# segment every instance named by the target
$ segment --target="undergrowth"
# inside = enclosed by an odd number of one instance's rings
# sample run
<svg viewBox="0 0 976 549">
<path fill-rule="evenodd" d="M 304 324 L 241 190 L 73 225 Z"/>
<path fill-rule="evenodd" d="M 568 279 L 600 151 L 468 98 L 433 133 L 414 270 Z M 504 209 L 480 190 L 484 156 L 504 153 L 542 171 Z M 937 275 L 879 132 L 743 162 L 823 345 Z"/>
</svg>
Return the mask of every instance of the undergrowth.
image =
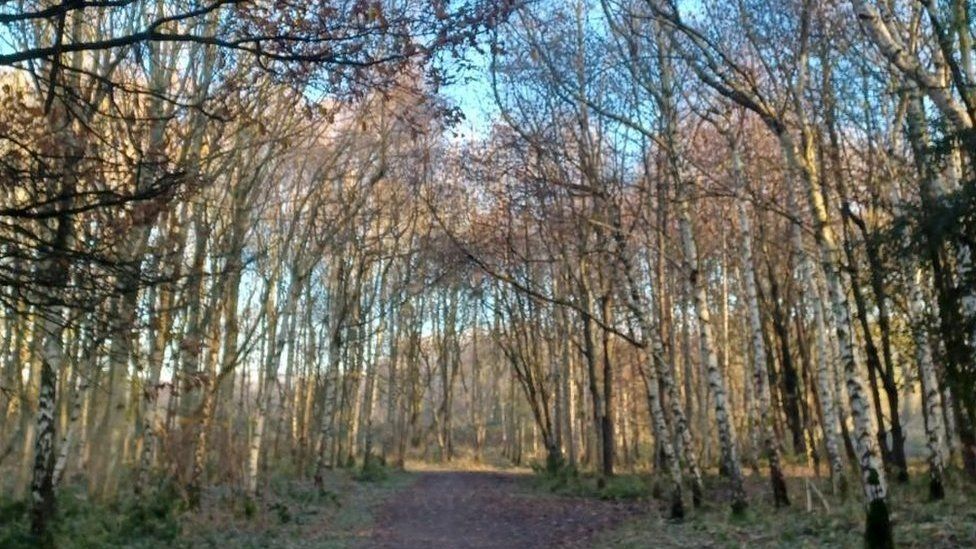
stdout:
<svg viewBox="0 0 976 549">
<path fill-rule="evenodd" d="M 327 471 L 320 487 L 308 479 L 297 479 L 288 474 L 274 472 L 255 499 L 230 486 L 210 486 L 203 491 L 197 508 L 189 509 L 177 485 L 162 479 L 157 481 L 153 490 L 139 498 L 130 494 L 108 503 L 91 501 L 82 485 L 67 485 L 59 491 L 56 516 L 52 522 L 51 537 L 44 543 L 30 535 L 27 501 L 0 500 L 0 549 L 22 549 L 44 547 L 92 549 L 111 548 L 155 549 L 184 548 L 346 547 L 360 544 L 372 525 L 374 507 L 413 480 L 414 476 L 388 469 L 382 460 L 374 459 L 360 467 Z"/>
<path fill-rule="evenodd" d="M 362 466 L 355 475 L 356 480 L 364 482 L 376 482 L 385 480 L 389 478 L 390 472 L 384 459 L 380 456 L 367 456 L 364 460 Z"/>
<path fill-rule="evenodd" d="M 726 479 L 709 478 L 706 483 L 709 487 L 705 494 L 714 496 L 700 509 L 691 509 L 684 521 L 676 523 L 667 520 L 664 501 L 650 509 L 646 515 L 628 522 L 614 531 L 605 533 L 597 542 L 600 547 L 624 549 L 650 547 L 749 547 L 788 548 L 863 547 L 865 509 L 858 492 L 844 500 L 824 494 L 829 510 L 812 490 L 808 504 L 805 478 L 787 478 L 792 505 L 786 508 L 774 508 L 765 477 L 750 476 L 746 481 L 751 505 L 739 516 L 730 513 L 727 502 L 722 499 L 721 490 L 727 483 Z M 937 548 L 976 547 L 976 516 L 971 483 L 957 480 L 947 489 L 945 501 L 929 502 L 925 474 L 916 473 L 908 484 L 891 483 L 889 500 L 896 545 L 900 547 Z M 819 490 L 826 490 L 821 480 Z"/>
<path fill-rule="evenodd" d="M 76 547 L 81 548 L 175 546 L 180 535 L 179 514 L 184 510 L 182 500 L 172 483 L 163 483 L 151 498 L 124 497 L 108 504 L 96 504 L 90 501 L 82 489 L 74 486 L 65 487 L 59 494 L 56 517 L 53 521 L 49 539 L 39 540 L 30 533 L 27 502 L 23 501 L 0 500 L 0 547 L 13 549 L 45 546 L 56 547 Z"/>
<path fill-rule="evenodd" d="M 631 500 L 648 498 L 651 492 L 650 477 L 633 474 L 616 475 L 609 478 L 603 478 L 597 474 L 588 472 L 582 472 L 570 465 L 561 465 L 554 467 L 537 464 L 533 464 L 532 468 L 535 473 L 535 483 L 538 488 L 557 494 L 579 497 L 590 497 L 606 500 Z"/>
</svg>

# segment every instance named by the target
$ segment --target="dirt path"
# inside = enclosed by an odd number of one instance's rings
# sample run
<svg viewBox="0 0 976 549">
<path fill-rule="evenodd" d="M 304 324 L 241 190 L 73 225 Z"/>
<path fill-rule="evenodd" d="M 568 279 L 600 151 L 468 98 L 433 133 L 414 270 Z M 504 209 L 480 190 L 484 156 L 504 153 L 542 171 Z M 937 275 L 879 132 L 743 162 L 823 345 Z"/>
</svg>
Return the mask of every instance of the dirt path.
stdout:
<svg viewBox="0 0 976 549">
<path fill-rule="evenodd" d="M 598 532 L 634 515 L 640 508 L 635 504 L 623 504 L 587 499 L 540 495 L 524 491 L 519 475 L 491 472 L 426 472 L 420 474 L 418 481 L 383 505 L 376 516 L 376 531 L 367 546 L 372 548 L 421 549 L 457 549 L 577 547 L 590 547 L 589 539 Z"/>
</svg>

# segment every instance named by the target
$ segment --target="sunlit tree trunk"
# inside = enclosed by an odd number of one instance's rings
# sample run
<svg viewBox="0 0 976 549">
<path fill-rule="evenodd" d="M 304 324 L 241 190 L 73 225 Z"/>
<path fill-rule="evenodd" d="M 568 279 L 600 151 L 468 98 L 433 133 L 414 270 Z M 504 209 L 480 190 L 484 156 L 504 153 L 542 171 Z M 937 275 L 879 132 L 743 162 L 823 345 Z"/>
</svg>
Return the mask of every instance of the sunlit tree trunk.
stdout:
<svg viewBox="0 0 976 549">
<path fill-rule="evenodd" d="M 705 286 L 699 270 L 699 260 L 690 216 L 687 193 L 679 193 L 680 207 L 679 225 L 682 245 L 684 251 L 685 271 L 693 298 L 698 330 L 705 361 L 705 368 L 712 397 L 724 464 L 732 483 L 732 508 L 735 513 L 743 512 L 747 506 L 739 455 L 738 443 L 728 407 L 725 379 L 719 367 L 711 325 L 711 321 Z"/>
<path fill-rule="evenodd" d="M 639 363 L 640 375 L 644 382 L 649 411 L 655 439 L 655 444 L 659 450 L 668 474 L 671 485 L 670 504 L 670 515 L 672 519 L 682 519 L 685 515 L 681 463 L 673 443 L 675 439 L 662 402 L 660 371 L 668 369 L 658 367 L 666 361 L 659 341 L 660 333 L 655 328 L 650 307 L 640 288 L 635 267 L 632 261 L 621 226 L 619 212 L 614 209 L 613 214 L 613 241 L 615 245 L 615 253 L 625 284 L 625 293 L 633 321 L 639 326 L 644 346 L 644 362 Z M 701 481 L 700 476 L 693 479 L 697 501 L 700 497 Z"/>
<path fill-rule="evenodd" d="M 838 272 L 839 250 L 831 229 L 815 165 L 813 142 L 809 127 L 803 126 L 802 150 L 798 150 L 787 132 L 778 134 L 791 166 L 803 176 L 815 229 L 814 233 L 820 250 L 821 265 L 833 314 L 833 318 L 851 411 L 854 421 L 854 436 L 867 506 L 866 538 L 871 546 L 886 547 L 893 545 L 892 533 L 887 500 L 887 489 L 884 472 L 875 442 L 870 412 L 871 407 L 864 394 L 863 374 L 855 356 L 852 325 L 846 294 Z"/>
</svg>

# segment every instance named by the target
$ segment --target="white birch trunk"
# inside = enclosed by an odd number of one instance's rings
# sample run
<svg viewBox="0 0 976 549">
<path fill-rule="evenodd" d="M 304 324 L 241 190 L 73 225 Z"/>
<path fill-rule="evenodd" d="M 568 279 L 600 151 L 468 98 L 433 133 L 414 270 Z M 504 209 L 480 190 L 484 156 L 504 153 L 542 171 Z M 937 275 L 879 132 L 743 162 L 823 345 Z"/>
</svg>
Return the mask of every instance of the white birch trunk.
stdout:
<svg viewBox="0 0 976 549">
<path fill-rule="evenodd" d="M 816 162 L 811 131 L 808 127 L 803 126 L 803 152 L 797 149 L 788 132 L 780 132 L 779 137 L 790 165 L 804 177 L 817 241 L 820 251 L 821 268 L 824 275 L 839 348 L 839 357 L 842 365 L 854 426 L 855 449 L 857 453 L 867 507 L 866 539 L 868 544 L 887 547 L 893 545 L 890 519 L 887 502 L 887 488 L 885 476 L 875 438 L 872 434 L 876 431 L 870 411 L 870 404 L 865 394 L 863 374 L 855 354 L 853 330 L 847 298 L 838 270 L 840 252 L 829 223 L 829 219 L 816 168 Z"/>
<path fill-rule="evenodd" d="M 648 405 L 655 436 L 661 451 L 671 484 L 670 515 L 672 519 L 681 519 L 685 515 L 683 495 L 681 464 L 673 443 L 673 437 L 662 402 L 661 391 L 661 382 L 658 367 L 664 360 L 658 334 L 651 318 L 651 309 L 639 287 L 635 270 L 630 260 L 624 237 L 619 225 L 619 216 L 616 216 L 614 227 L 614 239 L 625 280 L 629 307 L 640 329 L 642 340 L 645 346 L 646 367 L 641 369 L 647 396 Z M 693 477 L 696 499 L 701 497 L 701 484 L 700 472 L 696 471 L 697 477 Z M 568 337 L 563 346 L 564 356 L 568 356 Z M 666 366 L 661 370 L 667 370 Z"/>
<path fill-rule="evenodd" d="M 694 307 L 697 318 L 700 341 L 706 363 L 705 367 L 714 407 L 723 460 L 732 484 L 732 508 L 735 513 L 744 511 L 747 505 L 739 456 L 738 443 L 728 407 L 725 380 L 718 363 L 705 287 L 698 270 L 698 255 L 687 200 L 687 193 L 681 192 L 679 227 L 685 259 L 685 268 L 694 298 Z"/>
<path fill-rule="evenodd" d="M 781 465 L 781 455 L 779 442 L 774 431 L 771 413 L 771 398 L 766 360 L 766 353 L 763 337 L 763 330 L 757 290 L 757 274 L 753 258 L 752 229 L 744 201 L 740 199 L 737 204 L 740 228 L 742 235 L 743 268 L 753 351 L 753 381 L 758 408 L 760 428 L 764 448 L 769 464 L 775 505 L 789 505 L 789 501 Z"/>
<path fill-rule="evenodd" d="M 922 289 L 921 270 L 917 268 L 909 282 L 909 306 L 916 357 L 924 400 L 923 403 L 926 408 L 925 426 L 930 476 L 930 496 L 934 499 L 942 499 L 944 495 L 943 479 L 945 464 L 944 448 L 946 439 L 938 380 L 936 374 L 932 351 L 923 319 L 925 318 L 925 295 Z"/>
<path fill-rule="evenodd" d="M 304 277 L 296 276 L 294 272 L 290 281 L 289 290 L 285 305 L 278 321 L 277 332 L 274 336 L 274 343 L 268 354 L 264 368 L 262 390 L 259 397 L 251 440 L 249 445 L 247 491 L 253 498 L 257 493 L 257 489 L 262 446 L 267 418 L 267 413 L 271 407 L 283 348 L 286 342 L 302 290 Z"/>
</svg>

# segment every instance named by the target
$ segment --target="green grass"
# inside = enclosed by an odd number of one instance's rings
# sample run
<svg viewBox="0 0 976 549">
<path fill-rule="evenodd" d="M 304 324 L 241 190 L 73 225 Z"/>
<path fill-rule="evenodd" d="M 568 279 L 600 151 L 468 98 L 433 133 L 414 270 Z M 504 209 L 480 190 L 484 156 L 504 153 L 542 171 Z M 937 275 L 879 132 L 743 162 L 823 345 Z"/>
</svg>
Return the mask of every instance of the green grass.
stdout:
<svg viewBox="0 0 976 549">
<path fill-rule="evenodd" d="M 50 545 L 57 547 L 97 548 L 106 547 L 142 547 L 175 546 L 180 535 L 179 514 L 183 505 L 171 486 L 164 485 L 152 497 L 137 501 L 129 496 L 107 505 L 94 505 L 79 488 L 70 486 L 60 492 L 57 507 L 57 517 L 52 523 Z M 30 535 L 26 502 L 0 502 L 0 547 L 11 548 L 32 548 L 41 545 L 39 541 Z"/>
<path fill-rule="evenodd" d="M 674 523 L 667 520 L 665 511 L 657 509 L 601 536 L 596 546 L 619 549 L 654 547 L 760 547 L 779 548 L 862 547 L 865 511 L 858 497 L 859 490 L 843 503 L 826 496 L 831 510 L 825 510 L 816 495 L 812 495 L 812 511 L 807 510 L 805 485 L 802 479 L 788 479 L 792 504 L 789 508 L 777 509 L 772 506 L 764 478 L 751 478 L 749 484 L 750 506 L 743 516 L 735 517 L 722 502 L 712 502 L 697 510 L 691 509 L 684 522 Z M 890 502 L 897 546 L 930 549 L 956 547 L 976 547 L 976 501 L 970 493 L 973 486 L 954 482 L 944 501 L 932 503 L 927 501 L 927 486 L 925 476 L 917 474 L 907 486 L 891 486 Z M 721 485 L 721 480 L 710 479 L 713 486 Z"/>
<path fill-rule="evenodd" d="M 597 474 L 580 472 L 569 465 L 556 468 L 538 467 L 532 467 L 536 474 L 533 480 L 536 488 L 545 491 L 561 495 L 580 497 L 591 497 L 606 500 L 631 500 L 648 498 L 652 491 L 651 476 L 633 474 L 617 475 L 608 479 L 602 479 Z"/>
<path fill-rule="evenodd" d="M 283 472 L 272 473 L 261 498 L 254 500 L 223 486 L 204 490 L 197 510 L 187 510 L 178 491 L 160 479 L 152 496 L 138 499 L 128 496 L 108 505 L 91 502 L 80 487 L 68 486 L 61 491 L 51 539 L 58 548 L 292 548 L 342 548 L 362 545 L 373 531 L 375 510 L 397 492 L 409 486 L 416 478 L 414 474 L 391 470 L 378 461 L 363 467 L 328 471 L 321 489 L 308 480 L 297 480 Z M 543 467 L 525 481 L 525 489 L 543 497 L 553 494 L 609 500 L 633 500 L 648 512 L 600 535 L 594 547 L 625 549 L 652 547 L 861 547 L 865 512 L 856 489 L 846 502 L 827 496 L 829 512 L 814 494 L 808 511 L 804 478 L 788 477 L 792 506 L 781 510 L 772 507 L 767 478 L 752 476 L 747 477 L 750 506 L 742 516 L 732 516 L 724 499 L 728 481 L 714 476 L 706 477 L 706 505 L 694 510 L 688 500 L 688 517 L 678 524 L 667 520 L 665 492 L 650 475 L 619 475 L 601 483 L 598 477 L 563 466 L 553 470 Z M 893 485 L 890 502 L 897 546 L 925 548 L 976 547 L 976 496 L 971 483 L 952 477 L 947 480 L 945 501 L 929 503 L 925 474 L 917 471 L 908 485 Z M 26 503 L 0 500 L 0 547 L 16 549 L 39 546 L 28 534 Z"/>
<path fill-rule="evenodd" d="M 269 482 L 262 496 L 255 501 L 227 488 L 214 487 L 204 491 L 198 509 L 188 510 L 175 490 L 165 488 L 141 500 L 126 496 L 110 504 L 96 504 L 88 500 L 81 489 L 69 486 L 59 494 L 58 515 L 54 523 L 52 543 L 59 548 L 245 548 L 343 548 L 360 544 L 371 532 L 374 510 L 391 495 L 412 483 L 415 477 L 408 473 L 388 470 L 379 463 L 365 469 L 328 471 L 320 489 L 310 480 L 289 479 L 286 475 L 276 475 Z M 37 541 L 30 537 L 26 504 L 22 502 L 0 501 L 0 547 L 14 549 L 38 547 Z"/>
<path fill-rule="evenodd" d="M 380 456 L 368 456 L 364 461 L 361 467 L 356 474 L 354 478 L 359 481 L 364 482 L 380 482 L 385 480 L 389 477 L 390 471 L 383 460 Z"/>
<path fill-rule="evenodd" d="M 365 476 L 361 470 L 339 470 L 330 472 L 326 475 L 322 489 L 315 487 L 311 481 L 277 479 L 271 483 L 269 494 L 260 502 L 251 502 L 254 507 L 249 516 L 238 511 L 229 513 L 218 505 L 209 505 L 210 512 L 184 520 L 184 539 L 194 547 L 287 548 L 342 548 L 357 545 L 370 535 L 375 509 L 391 495 L 412 483 L 415 477 L 408 473 L 370 468 Z"/>
</svg>

